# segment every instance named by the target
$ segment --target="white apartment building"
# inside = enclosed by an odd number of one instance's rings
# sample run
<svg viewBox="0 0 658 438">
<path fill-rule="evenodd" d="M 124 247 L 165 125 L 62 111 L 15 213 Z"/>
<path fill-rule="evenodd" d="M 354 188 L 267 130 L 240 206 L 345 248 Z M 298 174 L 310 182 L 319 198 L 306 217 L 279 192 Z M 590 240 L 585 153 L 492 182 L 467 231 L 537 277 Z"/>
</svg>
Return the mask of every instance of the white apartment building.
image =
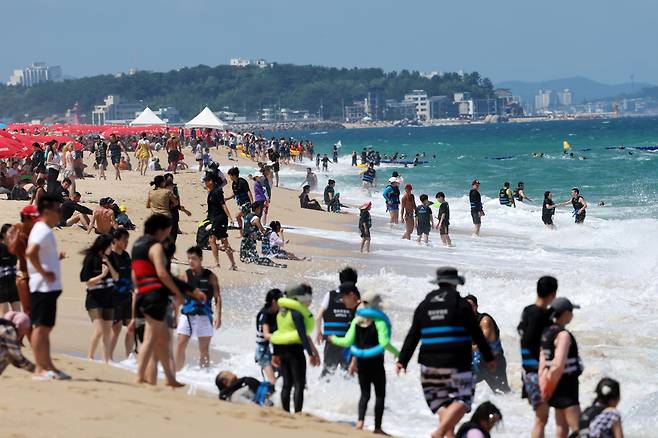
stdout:
<svg viewBox="0 0 658 438">
<path fill-rule="evenodd" d="M 22 69 L 16 69 L 11 76 L 7 85 L 14 86 L 23 86 L 30 87 L 39 83 L 53 81 L 57 82 L 62 80 L 62 70 L 60 66 L 48 66 L 42 62 L 35 62 L 29 67 Z"/>
<path fill-rule="evenodd" d="M 403 97 L 405 102 L 410 102 L 414 104 L 416 109 L 416 117 L 418 120 L 425 121 L 429 119 L 429 102 L 427 93 L 423 90 L 413 90 L 411 94 L 407 94 Z"/>
</svg>

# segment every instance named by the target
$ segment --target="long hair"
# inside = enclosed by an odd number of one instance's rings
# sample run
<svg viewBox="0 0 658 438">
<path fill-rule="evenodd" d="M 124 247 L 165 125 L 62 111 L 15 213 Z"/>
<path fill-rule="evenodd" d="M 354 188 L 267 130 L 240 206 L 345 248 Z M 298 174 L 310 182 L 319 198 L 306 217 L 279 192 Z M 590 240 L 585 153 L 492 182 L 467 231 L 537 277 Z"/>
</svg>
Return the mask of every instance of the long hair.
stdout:
<svg viewBox="0 0 658 438">
<path fill-rule="evenodd" d="M 92 257 L 95 257 L 107 250 L 111 246 L 113 239 L 112 234 L 102 234 L 97 237 L 94 241 L 91 246 L 84 250 L 82 253 L 85 257 L 85 261 Z"/>
</svg>

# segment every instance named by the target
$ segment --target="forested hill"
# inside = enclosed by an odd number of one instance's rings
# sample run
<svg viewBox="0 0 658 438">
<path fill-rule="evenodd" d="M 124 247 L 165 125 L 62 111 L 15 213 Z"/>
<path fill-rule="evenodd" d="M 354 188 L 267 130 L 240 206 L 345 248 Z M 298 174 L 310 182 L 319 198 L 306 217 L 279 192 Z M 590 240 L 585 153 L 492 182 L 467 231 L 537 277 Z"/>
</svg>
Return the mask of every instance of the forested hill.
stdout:
<svg viewBox="0 0 658 438">
<path fill-rule="evenodd" d="M 103 75 L 63 81 L 58 83 L 43 83 L 31 88 L 0 86 L 0 117 L 10 117 L 17 121 L 63 113 L 78 101 L 81 113 L 88 113 L 108 95 L 117 94 L 127 100 L 141 99 L 152 108 L 163 106 L 175 106 L 184 118 L 192 117 L 206 105 L 217 112 L 226 106 L 233 112 L 252 114 L 261 108 L 274 105 L 295 109 L 305 109 L 317 114 L 322 101 L 324 118 L 339 118 L 342 114 L 341 104 L 351 104 L 353 100 L 365 99 L 368 88 L 379 86 L 385 88 L 386 98 L 399 100 L 414 89 L 423 89 L 430 95 L 451 95 L 456 92 L 469 91 L 476 97 L 489 97 L 492 93 L 492 85 L 489 79 L 481 77 L 477 72 L 464 74 L 450 73 L 428 79 L 413 71 L 387 72 L 377 68 L 336 68 L 275 64 L 269 68 L 220 66 L 215 67 L 199 66 L 164 72 L 139 72 L 133 75 Z"/>
</svg>

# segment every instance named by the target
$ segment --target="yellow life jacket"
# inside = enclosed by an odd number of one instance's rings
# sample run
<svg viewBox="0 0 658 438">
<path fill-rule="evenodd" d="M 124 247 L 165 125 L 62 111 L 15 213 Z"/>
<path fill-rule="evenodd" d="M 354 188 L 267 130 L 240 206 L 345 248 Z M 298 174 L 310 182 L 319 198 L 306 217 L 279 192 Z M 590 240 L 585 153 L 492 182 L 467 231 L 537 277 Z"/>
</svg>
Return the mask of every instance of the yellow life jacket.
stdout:
<svg viewBox="0 0 658 438">
<path fill-rule="evenodd" d="M 277 330 L 272 334 L 271 343 L 277 345 L 293 345 L 302 343 L 294 323 L 291 310 L 299 312 L 304 318 L 304 323 L 307 335 L 311 334 L 314 328 L 315 323 L 312 314 L 307 307 L 296 300 L 288 298 L 279 298 L 278 303 L 280 310 L 277 316 Z"/>
</svg>

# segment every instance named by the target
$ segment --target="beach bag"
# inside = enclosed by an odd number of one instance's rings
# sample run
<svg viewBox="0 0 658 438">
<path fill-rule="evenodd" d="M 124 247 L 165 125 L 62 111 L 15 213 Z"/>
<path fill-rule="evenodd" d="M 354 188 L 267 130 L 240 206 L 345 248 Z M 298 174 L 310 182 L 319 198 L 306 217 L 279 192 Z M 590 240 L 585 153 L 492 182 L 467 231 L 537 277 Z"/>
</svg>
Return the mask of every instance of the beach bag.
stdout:
<svg viewBox="0 0 658 438">
<path fill-rule="evenodd" d="M 10 195 L 10 199 L 15 200 L 20 200 L 24 201 L 26 200 L 30 200 L 30 196 L 26 190 L 22 187 L 21 187 L 17 185 L 12 188 Z"/>
<path fill-rule="evenodd" d="M 197 232 L 196 237 L 196 243 L 201 249 L 208 250 L 210 249 L 209 243 L 209 239 L 211 234 L 212 225 L 209 219 L 205 219 L 198 224 Z"/>
</svg>

